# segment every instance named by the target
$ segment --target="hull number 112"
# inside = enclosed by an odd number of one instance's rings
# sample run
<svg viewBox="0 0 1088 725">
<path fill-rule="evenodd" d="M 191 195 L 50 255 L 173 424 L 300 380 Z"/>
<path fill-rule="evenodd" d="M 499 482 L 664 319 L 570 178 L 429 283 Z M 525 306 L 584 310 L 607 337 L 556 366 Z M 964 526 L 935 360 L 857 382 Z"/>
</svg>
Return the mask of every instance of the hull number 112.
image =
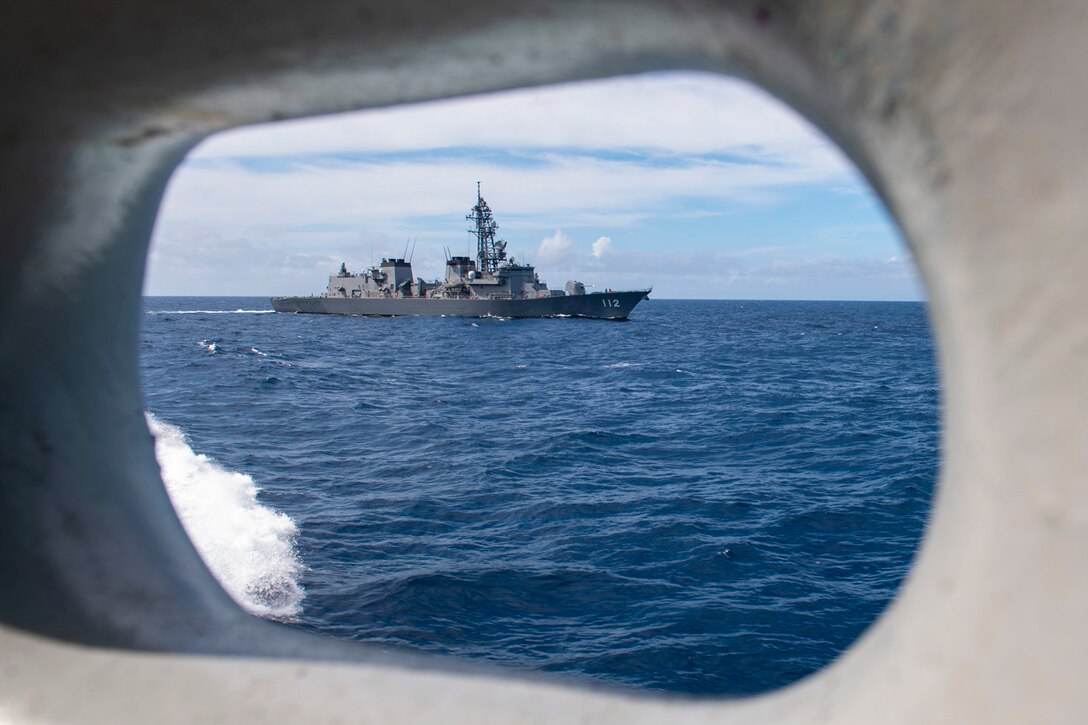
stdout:
<svg viewBox="0 0 1088 725">
<path fill-rule="evenodd" d="M 607 298 L 602 300 L 603 307 L 610 308 L 616 308 L 620 307 L 620 300 L 613 298 Z"/>
</svg>

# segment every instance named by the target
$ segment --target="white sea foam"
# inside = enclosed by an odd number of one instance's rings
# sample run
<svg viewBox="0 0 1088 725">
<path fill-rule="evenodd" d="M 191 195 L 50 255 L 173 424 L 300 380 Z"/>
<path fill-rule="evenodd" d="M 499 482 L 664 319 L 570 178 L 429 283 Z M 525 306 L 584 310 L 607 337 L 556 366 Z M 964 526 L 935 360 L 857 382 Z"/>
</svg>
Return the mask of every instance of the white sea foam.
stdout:
<svg viewBox="0 0 1088 725">
<path fill-rule="evenodd" d="M 262 309 L 256 310 L 237 309 L 235 310 L 160 310 L 148 311 L 148 314 L 241 314 L 273 314 L 275 310 Z"/>
<path fill-rule="evenodd" d="M 244 608 L 257 615 L 288 619 L 300 612 L 304 592 L 297 581 L 303 568 L 295 552 L 296 526 L 291 518 L 259 503 L 256 497 L 259 489 L 250 476 L 226 469 L 208 457 L 191 450 L 181 428 L 160 421 L 148 412 L 148 425 L 156 440 L 156 455 L 169 496 L 185 529 L 208 568 L 231 596 Z"/>
</svg>

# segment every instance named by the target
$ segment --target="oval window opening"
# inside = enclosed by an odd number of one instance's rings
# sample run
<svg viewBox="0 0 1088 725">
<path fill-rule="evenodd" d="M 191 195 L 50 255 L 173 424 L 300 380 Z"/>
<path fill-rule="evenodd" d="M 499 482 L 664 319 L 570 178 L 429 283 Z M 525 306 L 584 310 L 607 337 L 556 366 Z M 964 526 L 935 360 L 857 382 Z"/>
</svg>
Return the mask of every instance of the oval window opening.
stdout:
<svg viewBox="0 0 1088 725">
<path fill-rule="evenodd" d="M 164 480 L 190 537 L 225 588 L 248 610 L 319 634 L 440 653 L 655 691 L 716 695 L 756 693 L 786 685 L 829 664 L 884 611 L 908 571 L 928 514 L 938 463 L 938 380 L 922 288 L 895 227 L 862 177 L 830 142 L 788 108 L 744 82 L 710 75 L 667 72 L 253 127 L 215 135 L 188 155 L 169 185 L 149 255 L 141 356 L 144 390 Z M 612 291 L 654 289 L 620 323 L 578 318 L 582 307 L 523 320 L 503 307 L 489 317 L 434 316 L 417 306 L 463 298 L 516 299 L 509 277 L 527 268 L 536 297 L 610 305 Z M 270 297 L 310 297 L 405 304 L 396 317 L 275 313 Z M 483 198 L 499 224 L 489 289 L 471 211 Z M 461 256 L 477 265 L 448 278 Z"/>
</svg>

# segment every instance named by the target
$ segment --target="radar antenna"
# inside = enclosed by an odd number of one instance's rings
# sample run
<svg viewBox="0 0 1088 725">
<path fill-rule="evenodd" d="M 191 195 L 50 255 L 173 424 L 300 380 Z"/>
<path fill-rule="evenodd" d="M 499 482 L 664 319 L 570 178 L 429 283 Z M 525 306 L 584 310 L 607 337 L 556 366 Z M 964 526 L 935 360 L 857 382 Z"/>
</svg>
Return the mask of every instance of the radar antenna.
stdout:
<svg viewBox="0 0 1088 725">
<path fill-rule="evenodd" d="M 505 250 L 506 242 L 495 238 L 498 226 L 494 219 L 490 208 L 482 196 L 480 182 L 477 181 L 478 193 L 477 203 L 465 218 L 475 224 L 467 230 L 476 237 L 478 250 L 477 254 L 478 270 L 491 273 L 496 272 L 507 255 Z"/>
</svg>

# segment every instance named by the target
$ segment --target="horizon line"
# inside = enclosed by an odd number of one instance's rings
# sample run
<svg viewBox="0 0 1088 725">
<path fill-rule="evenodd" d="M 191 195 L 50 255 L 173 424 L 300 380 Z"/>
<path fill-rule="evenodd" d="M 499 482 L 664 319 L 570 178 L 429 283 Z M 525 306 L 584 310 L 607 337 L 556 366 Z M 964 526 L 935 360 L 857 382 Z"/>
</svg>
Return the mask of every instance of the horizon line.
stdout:
<svg viewBox="0 0 1088 725">
<path fill-rule="evenodd" d="M 747 302 L 879 302 L 902 303 L 919 303 L 928 304 L 928 299 L 814 299 L 792 298 L 716 298 L 694 297 L 681 298 L 647 297 L 644 301 L 724 301 Z M 176 298 L 227 299 L 238 299 L 271 298 L 284 295 L 218 295 L 196 294 L 142 294 L 141 298 Z M 309 295 L 313 297 L 318 297 L 321 295 Z M 303 295 L 290 295 L 294 296 L 305 296 Z"/>
</svg>

